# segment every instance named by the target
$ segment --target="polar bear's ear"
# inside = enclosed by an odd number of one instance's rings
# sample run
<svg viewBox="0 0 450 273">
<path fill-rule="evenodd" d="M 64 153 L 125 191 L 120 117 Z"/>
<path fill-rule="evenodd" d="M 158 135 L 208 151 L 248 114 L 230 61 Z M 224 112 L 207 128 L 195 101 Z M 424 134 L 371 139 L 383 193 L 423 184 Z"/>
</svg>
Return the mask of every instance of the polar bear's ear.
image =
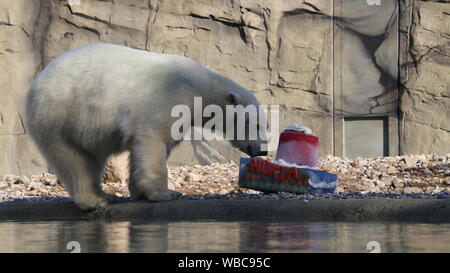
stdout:
<svg viewBox="0 0 450 273">
<path fill-rule="evenodd" d="M 238 105 L 241 104 L 241 100 L 239 95 L 232 92 L 230 92 L 229 95 L 230 102 L 234 105 Z"/>
</svg>

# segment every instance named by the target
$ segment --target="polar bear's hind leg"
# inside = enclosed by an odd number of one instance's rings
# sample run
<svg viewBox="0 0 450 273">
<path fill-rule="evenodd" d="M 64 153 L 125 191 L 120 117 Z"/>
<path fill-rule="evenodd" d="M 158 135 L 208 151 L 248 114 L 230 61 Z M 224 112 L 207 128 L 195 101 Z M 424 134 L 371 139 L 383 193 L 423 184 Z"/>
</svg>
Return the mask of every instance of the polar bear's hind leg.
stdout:
<svg viewBox="0 0 450 273">
<path fill-rule="evenodd" d="M 76 205 L 83 210 L 88 210 L 95 209 L 106 206 L 108 202 L 108 195 L 102 191 L 100 183 L 104 165 L 104 162 L 100 162 L 86 152 L 77 148 L 71 147 L 65 140 L 57 140 L 48 145 L 42 145 L 41 148 L 48 162 L 54 169 L 58 178 L 64 185 L 69 192 Z"/>
</svg>

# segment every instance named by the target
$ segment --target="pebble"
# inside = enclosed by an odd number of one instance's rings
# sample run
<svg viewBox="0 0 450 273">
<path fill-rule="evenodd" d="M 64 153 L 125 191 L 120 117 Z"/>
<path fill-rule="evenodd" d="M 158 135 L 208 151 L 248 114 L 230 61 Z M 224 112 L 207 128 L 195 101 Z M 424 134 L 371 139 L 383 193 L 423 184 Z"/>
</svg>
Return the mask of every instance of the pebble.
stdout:
<svg viewBox="0 0 450 273">
<path fill-rule="evenodd" d="M 56 181 L 45 181 L 44 184 L 46 186 L 55 186 L 56 185 Z"/>
<path fill-rule="evenodd" d="M 30 180 L 27 176 L 23 175 L 22 175 L 16 180 L 15 184 L 21 184 L 28 185 L 30 184 Z"/>
<path fill-rule="evenodd" d="M 405 187 L 403 190 L 404 194 L 418 193 L 422 193 L 423 191 L 423 190 L 417 187 Z"/>
<path fill-rule="evenodd" d="M 185 181 L 189 181 L 196 182 L 202 181 L 203 177 L 200 175 L 193 173 L 187 173 L 185 177 Z"/>
</svg>

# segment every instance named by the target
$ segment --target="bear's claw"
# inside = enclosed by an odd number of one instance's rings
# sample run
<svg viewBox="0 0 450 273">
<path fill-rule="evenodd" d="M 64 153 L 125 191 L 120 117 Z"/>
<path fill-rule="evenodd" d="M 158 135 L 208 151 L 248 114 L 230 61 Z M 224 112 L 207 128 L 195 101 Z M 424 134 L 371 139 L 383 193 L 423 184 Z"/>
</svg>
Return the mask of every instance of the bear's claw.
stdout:
<svg viewBox="0 0 450 273">
<path fill-rule="evenodd" d="M 168 191 L 159 192 L 155 192 L 146 197 L 150 201 L 157 201 L 155 202 L 162 201 L 168 201 L 176 199 L 182 195 L 181 193 L 173 190 L 166 190 Z"/>
</svg>

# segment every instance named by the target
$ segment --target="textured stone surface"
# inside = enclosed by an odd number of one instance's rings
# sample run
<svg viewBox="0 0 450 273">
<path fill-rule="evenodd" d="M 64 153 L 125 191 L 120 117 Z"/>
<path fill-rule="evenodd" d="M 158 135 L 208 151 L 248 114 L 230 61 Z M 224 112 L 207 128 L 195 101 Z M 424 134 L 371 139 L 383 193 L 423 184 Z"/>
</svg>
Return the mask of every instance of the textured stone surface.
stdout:
<svg viewBox="0 0 450 273">
<path fill-rule="evenodd" d="M 40 65 L 40 53 L 36 45 L 38 37 L 33 33 L 40 28 L 39 21 L 40 6 L 38 1 L 24 1 L 6 0 L 0 2 L 0 173 L 4 174 L 9 173 L 30 174 L 44 170 L 45 164 L 34 145 L 26 134 L 26 129 L 24 123 L 25 114 L 24 103 L 25 95 L 31 80 L 35 75 Z"/>
<path fill-rule="evenodd" d="M 51 60 L 62 53 L 77 46 L 98 41 L 120 44 L 151 51 L 189 56 L 212 70 L 222 74 L 253 91 L 263 104 L 280 104 L 280 130 L 294 121 L 309 126 L 321 139 L 321 154 L 333 153 L 333 112 L 341 106 L 333 97 L 338 82 L 333 76 L 336 72 L 333 63 L 333 38 L 346 37 L 345 47 L 340 51 L 345 61 L 342 72 L 345 76 L 342 94 L 353 94 L 342 99 L 345 104 L 356 106 L 348 112 L 360 114 L 370 108 L 370 114 L 397 113 L 397 96 L 381 79 L 389 74 L 392 80 L 397 75 L 396 54 L 391 49 L 397 42 L 393 1 L 386 1 L 383 7 L 373 6 L 367 10 L 364 1 L 354 0 L 340 1 L 311 0 L 307 1 L 229 0 L 199 0 L 193 1 L 157 0 L 132 0 L 116 1 L 80 0 L 81 6 L 57 0 L 5 0 L 0 3 L 0 133 L 0 174 L 30 174 L 45 170 L 45 163 L 31 142 L 23 125 L 23 99 L 32 78 Z M 444 1 L 401 0 L 400 36 L 401 40 L 401 79 L 403 87 L 400 98 L 400 152 L 405 153 L 447 153 L 450 142 L 449 95 L 449 4 Z M 182 144 L 169 159 L 171 164 L 205 164 L 230 159 L 237 160 L 241 154 L 224 142 L 195 142 Z M 380 43 L 376 48 L 367 48 L 363 38 L 371 36 Z M 377 99 L 367 102 L 368 95 Z"/>
<path fill-rule="evenodd" d="M 449 1 L 404 1 L 401 23 L 402 30 L 401 51 L 401 76 L 400 80 L 403 87 L 400 106 L 401 118 L 400 153 L 441 153 L 448 151 L 450 143 L 450 15 L 450 6 Z"/>
</svg>

